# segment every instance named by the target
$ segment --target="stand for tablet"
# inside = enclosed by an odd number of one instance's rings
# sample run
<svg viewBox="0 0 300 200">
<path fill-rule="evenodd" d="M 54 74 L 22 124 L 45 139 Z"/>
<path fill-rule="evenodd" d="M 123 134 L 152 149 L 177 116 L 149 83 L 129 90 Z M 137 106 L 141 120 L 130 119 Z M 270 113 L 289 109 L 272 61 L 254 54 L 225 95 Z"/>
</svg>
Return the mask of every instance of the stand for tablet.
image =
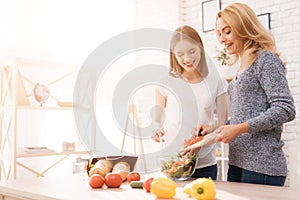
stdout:
<svg viewBox="0 0 300 200">
<path fill-rule="evenodd" d="M 127 130 L 128 130 L 128 126 L 130 115 L 132 116 L 132 121 L 133 126 L 132 133 L 134 144 L 134 154 L 136 154 L 136 141 L 137 137 L 136 136 L 135 131 L 137 128 L 139 142 L 140 144 L 140 149 L 141 157 L 143 162 L 144 168 L 144 172 L 147 172 L 146 160 L 145 160 L 143 144 L 141 134 L 140 125 L 139 127 L 139 122 L 136 111 L 136 107 L 135 105 L 131 103 L 128 107 L 128 111 L 127 115 L 125 128 L 122 143 L 121 152 L 123 153 L 125 142 L 126 137 L 128 133 Z"/>
</svg>

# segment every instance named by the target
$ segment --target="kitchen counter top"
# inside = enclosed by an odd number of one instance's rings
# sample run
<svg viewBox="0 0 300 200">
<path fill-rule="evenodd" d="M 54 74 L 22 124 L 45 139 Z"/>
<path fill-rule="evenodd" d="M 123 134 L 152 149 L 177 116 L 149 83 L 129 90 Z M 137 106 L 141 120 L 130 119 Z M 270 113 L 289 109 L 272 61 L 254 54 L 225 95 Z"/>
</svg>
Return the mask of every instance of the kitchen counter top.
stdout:
<svg viewBox="0 0 300 200">
<path fill-rule="evenodd" d="M 20 179 L 13 181 L 4 181 L 0 182 L 0 196 L 3 199 L 24 199 L 55 200 L 59 199 L 72 200 L 81 200 L 86 199 L 90 200 L 97 199 L 108 199 L 112 200 L 114 199 L 118 200 L 123 199 L 149 199 L 153 200 L 157 198 L 149 193 L 147 193 L 141 189 L 132 189 L 127 182 L 123 183 L 120 188 L 112 189 L 113 188 L 95 189 L 91 189 L 88 183 L 88 176 L 85 174 L 74 174 L 74 175 L 51 177 L 43 177 L 27 179 Z M 232 200 L 269 199 L 277 199 L 294 200 L 300 193 L 298 190 L 287 187 L 280 187 L 238 183 L 228 182 L 222 182 L 216 181 L 216 190 L 217 194 L 216 199 Z M 182 191 L 183 186 L 191 181 L 185 181 L 183 182 L 176 182 L 177 186 L 176 195 L 173 199 L 190 199 Z M 145 180 L 151 176 L 157 176 L 157 174 L 151 175 L 147 174 L 142 176 L 142 180 Z"/>
</svg>

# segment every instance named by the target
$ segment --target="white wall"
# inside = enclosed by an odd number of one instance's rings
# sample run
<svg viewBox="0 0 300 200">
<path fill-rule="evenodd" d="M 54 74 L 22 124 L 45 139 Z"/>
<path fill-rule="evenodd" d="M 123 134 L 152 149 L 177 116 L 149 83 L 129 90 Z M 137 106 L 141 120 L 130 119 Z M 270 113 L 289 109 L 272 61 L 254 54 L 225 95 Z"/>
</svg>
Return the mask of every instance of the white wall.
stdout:
<svg viewBox="0 0 300 200">
<path fill-rule="evenodd" d="M 134 29 L 134 0 L 113 0 L 109 1 L 87 0 L 79 0 L 75 1 L 69 0 L 0 0 L 0 67 L 7 65 L 14 66 L 17 58 L 24 58 L 32 62 L 33 68 L 26 68 L 27 72 L 26 77 L 30 79 L 34 83 L 38 82 L 46 84 L 56 80 L 66 73 L 59 74 L 63 69 L 53 67 L 50 63 L 61 63 L 60 67 L 73 65 L 79 68 L 91 52 L 103 42 L 120 33 Z M 62 147 L 62 141 L 74 141 L 76 138 L 76 131 L 73 123 L 72 112 L 66 111 L 42 112 L 28 111 L 19 112 L 18 134 L 17 143 L 18 147 L 32 146 L 46 146 L 59 152 Z M 59 86 L 55 84 L 50 87 L 51 94 L 63 101 L 72 101 L 72 97 L 73 85 L 61 83 Z M 53 174 L 71 172 L 70 165 L 63 164 L 57 169 L 46 174 Z M 55 162 L 50 160 L 39 165 L 30 161 L 39 159 L 29 159 L 23 161 L 29 165 L 45 168 L 47 164 Z M 18 167 L 18 177 L 32 176 L 33 174 Z M 58 96 L 66 90 L 72 94 L 62 100 Z M 35 65 L 40 61 L 52 69 L 45 69 L 43 65 Z M 28 95 L 32 91 L 33 85 L 28 84 Z M 126 70 L 126 66 L 122 64 L 120 69 Z M 45 106 L 49 106 L 50 100 L 46 100 Z M 48 72 L 56 74 L 54 77 Z M 30 102 L 37 105 L 35 101 Z"/>
<path fill-rule="evenodd" d="M 8 18 L 7 9 L 7 0 L 2 0 L 4 1 L 0 1 L 0 25 L 1 23 L 0 30 L 0 46 L 3 48 L 0 48 L 0 60 L 7 56 L 7 48 L 6 50 L 7 44 L 7 33 L 8 35 L 7 29 L 8 25 L 7 16 Z"/>
<path fill-rule="evenodd" d="M 275 38 L 278 50 L 281 52 L 282 56 L 288 63 L 287 67 L 288 71 L 287 76 L 290 88 L 294 98 L 297 114 L 300 110 L 300 67 L 299 69 L 300 60 L 300 1 L 296 0 L 274 0 L 268 0 L 264 1 L 258 0 L 242 0 L 238 1 L 246 3 L 253 8 L 256 14 L 271 13 L 271 31 Z M 137 27 L 144 26 L 157 27 L 161 27 L 173 30 L 178 26 L 185 24 L 192 26 L 198 30 L 200 35 L 203 40 L 206 51 L 212 60 L 215 58 L 216 52 L 216 47 L 220 47 L 220 45 L 217 41 L 214 31 L 204 33 L 202 30 L 202 10 L 201 3 L 205 1 L 191 0 L 187 1 L 183 0 L 171 1 L 167 0 L 163 0 L 158 2 L 154 1 L 137 1 Z M 292 186 L 300 183 L 299 179 L 300 173 L 298 169 L 300 165 L 300 154 L 295 151 L 296 147 L 300 142 L 300 118 L 298 113 L 294 121 L 285 124 L 283 136 L 282 138 L 286 144 L 284 148 L 288 160 L 289 174 L 286 184 Z M 223 8 L 230 3 L 236 2 L 231 0 L 221 0 L 221 8 Z M 217 64 L 216 60 L 213 61 Z"/>
<path fill-rule="evenodd" d="M 133 29 L 134 24 L 133 17 L 133 0 L 118 1 L 118 0 L 107 1 L 87 0 L 71 1 L 73 0 L 55 0 L 51 1 L 45 0 L 2 0 L 0 9 L 1 17 L 1 26 L 3 29 L 0 34 L 3 34 L 0 40 L 0 48 L 0 52 L 7 52 L 4 54 L 0 54 L 0 64 L 12 62 L 17 57 L 22 57 L 41 60 L 57 61 L 77 64 L 81 64 L 92 51 L 105 40 L 122 32 Z"/>
<path fill-rule="evenodd" d="M 136 0 L 135 7 L 135 16 L 136 28 L 161 28 L 173 30 L 173 29 L 177 28 L 179 14 L 178 12 L 179 8 L 178 4 L 179 0 Z"/>
</svg>

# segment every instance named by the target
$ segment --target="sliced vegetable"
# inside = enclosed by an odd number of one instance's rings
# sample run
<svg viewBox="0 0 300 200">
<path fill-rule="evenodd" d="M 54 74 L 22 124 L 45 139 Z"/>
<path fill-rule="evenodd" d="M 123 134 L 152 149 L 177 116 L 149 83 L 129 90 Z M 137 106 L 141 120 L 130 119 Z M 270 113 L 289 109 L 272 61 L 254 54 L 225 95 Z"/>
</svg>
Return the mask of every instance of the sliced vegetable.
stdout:
<svg viewBox="0 0 300 200">
<path fill-rule="evenodd" d="M 194 144 L 202 140 L 203 140 L 204 136 L 192 136 L 190 139 L 190 145 Z"/>
<path fill-rule="evenodd" d="M 189 154 L 183 157 L 181 155 L 179 156 L 173 157 L 165 161 L 163 161 L 162 166 L 162 172 L 168 177 L 172 179 L 185 178 L 191 176 L 193 172 L 196 165 L 196 155 L 189 155 Z"/>
<path fill-rule="evenodd" d="M 160 177 L 158 177 L 153 180 L 151 184 L 151 194 L 155 195 L 158 198 L 172 198 L 174 195 L 175 197 L 177 185 L 176 184 L 174 181 L 166 178 Z"/>
</svg>

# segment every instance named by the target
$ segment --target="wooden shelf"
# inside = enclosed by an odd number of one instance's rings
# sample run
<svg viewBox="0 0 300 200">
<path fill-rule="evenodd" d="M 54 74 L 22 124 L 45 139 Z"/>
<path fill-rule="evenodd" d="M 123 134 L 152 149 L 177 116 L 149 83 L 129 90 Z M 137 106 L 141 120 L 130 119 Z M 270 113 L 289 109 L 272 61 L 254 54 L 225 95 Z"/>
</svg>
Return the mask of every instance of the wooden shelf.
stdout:
<svg viewBox="0 0 300 200">
<path fill-rule="evenodd" d="M 10 155 L 4 154 L 6 155 L 1 154 L 0 156 L 0 160 L 10 160 L 11 159 Z"/>
<path fill-rule="evenodd" d="M 16 160 L 15 164 L 35 174 L 39 177 L 42 177 L 46 175 L 44 174 L 56 166 L 64 160 L 71 155 L 76 154 L 90 154 L 86 151 L 72 151 L 68 152 L 57 152 L 41 153 L 23 154 L 15 154 Z M 18 158 L 28 158 L 37 157 L 41 157 L 44 156 L 61 156 L 61 157 L 57 159 L 57 161 L 52 164 L 50 164 L 48 168 L 43 171 L 39 171 L 34 167 L 30 167 L 21 162 Z"/>
<path fill-rule="evenodd" d="M 12 108 L 6 107 L 0 107 L 0 112 L 3 113 L 1 112 L 6 112 L 11 111 Z"/>
<path fill-rule="evenodd" d="M 75 108 L 76 107 L 56 107 L 52 106 L 54 107 L 40 106 L 18 106 L 17 108 L 21 110 L 71 110 Z"/>
<path fill-rule="evenodd" d="M 22 118 L 18 119 L 19 115 L 24 118 L 23 112 L 31 111 L 35 112 L 50 111 L 58 111 L 57 115 L 60 115 L 59 111 L 71 111 L 74 109 L 85 109 L 74 105 L 73 105 L 71 101 L 62 102 L 52 94 L 53 95 L 48 107 L 46 103 L 42 106 L 36 103 L 34 106 L 28 97 L 32 97 L 32 88 L 40 79 L 44 80 L 39 71 L 45 72 L 46 77 L 45 81 L 47 86 L 55 84 L 60 81 L 72 81 L 65 78 L 75 78 L 77 77 L 69 77 L 75 75 L 75 65 L 69 68 L 65 63 L 42 62 L 26 59 L 17 59 L 14 66 L 0 68 L 1 70 L 0 77 L 3 83 L 0 87 L 0 96 L 2 100 L 0 103 L 0 159 L 0 180 L 8 180 L 17 178 L 17 167 L 21 167 L 39 176 L 43 176 L 51 169 L 56 166 L 64 160 L 72 155 L 90 155 L 89 151 L 66 151 L 62 152 L 48 151 L 27 152 L 23 151 L 18 152 L 18 144 L 17 144 L 21 131 L 25 131 L 18 123 L 22 122 Z M 41 157 L 46 157 L 48 156 L 55 156 L 50 160 L 58 160 L 54 163 L 50 165 L 48 168 L 41 172 L 37 171 L 36 166 L 26 166 L 26 158 Z M 31 79 L 30 75 L 35 76 L 34 80 Z M 66 90 L 70 91 L 73 89 L 68 87 Z M 36 72 L 31 74 L 29 70 Z M 68 86 L 67 82 L 64 86 Z M 38 116 L 35 120 L 39 120 Z M 26 133 L 28 132 L 24 132 L 24 138 Z M 59 142 L 55 137 L 55 141 Z M 30 115 L 25 115 L 26 117 Z"/>
<path fill-rule="evenodd" d="M 50 156 L 61 155 L 65 155 L 82 154 L 91 154 L 87 151 L 68 151 L 64 152 L 52 152 L 46 153 L 48 152 L 42 153 L 20 153 L 16 155 L 16 158 L 24 158 L 35 157 Z"/>
</svg>

